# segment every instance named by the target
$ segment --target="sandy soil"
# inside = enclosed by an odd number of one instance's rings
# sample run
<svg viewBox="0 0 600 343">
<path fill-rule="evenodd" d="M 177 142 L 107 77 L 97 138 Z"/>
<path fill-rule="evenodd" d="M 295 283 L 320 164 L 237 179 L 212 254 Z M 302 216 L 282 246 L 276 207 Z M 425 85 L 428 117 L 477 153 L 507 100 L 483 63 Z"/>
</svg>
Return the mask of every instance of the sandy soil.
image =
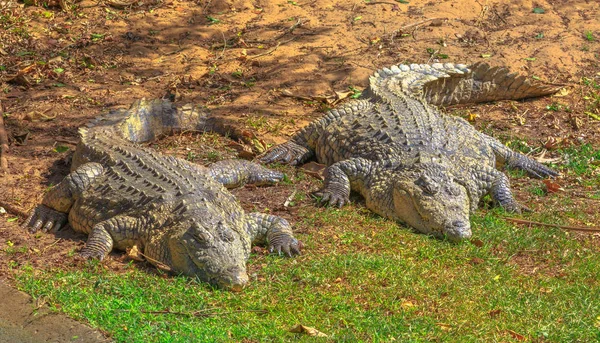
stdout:
<svg viewBox="0 0 600 343">
<path fill-rule="evenodd" d="M 43 8 L 0 0 L 3 18 L 0 40 L 0 99 L 7 115 L 5 120 L 11 143 L 8 170 L 0 180 L 0 204 L 13 213 L 0 215 L 0 247 L 14 252 L 0 256 L 1 279 L 11 279 L 11 267 L 27 262 L 33 265 L 63 265 L 71 252 L 82 247 L 85 238 L 63 230 L 55 235 L 30 235 L 19 229 L 14 215 L 28 211 L 43 198 L 45 188 L 59 182 L 68 172 L 69 155 L 77 142 L 77 128 L 107 108 L 126 107 L 136 98 L 170 97 L 181 103 L 195 102 L 207 105 L 217 115 L 227 117 L 257 138 L 246 147 L 260 153 L 266 143 L 281 142 L 300 127 L 313 120 L 350 88 L 364 89 L 369 75 L 379 67 L 400 63 L 456 62 L 468 64 L 483 60 L 550 82 L 566 85 L 566 91 L 559 97 L 457 108 L 457 112 L 478 114 L 473 124 L 496 136 L 525 139 L 531 147 L 555 148 L 586 143 L 600 144 L 600 122 L 585 114 L 589 101 L 581 84 L 582 77 L 600 82 L 600 6 L 596 0 L 433 1 L 411 0 L 408 4 L 392 1 L 275 0 L 195 1 L 138 1 L 122 10 L 93 0 L 83 0 L 64 11 L 59 8 Z M 246 205 L 282 203 L 286 196 L 268 197 L 265 192 L 243 191 L 238 193 Z M 550 111 L 545 108 L 555 102 L 570 107 L 570 111 Z M 172 145 L 178 155 L 187 156 L 187 142 Z M 118 270 L 119 261 L 109 264 Z M 294 214 L 281 214 L 293 220 Z M 545 13 L 533 13 L 537 7 Z"/>
<path fill-rule="evenodd" d="M 24 293 L 17 291 L 0 281 L 0 298 L 4 300 L 0 301 L 0 341 L 15 343 L 69 342 L 92 343 L 111 342 L 105 337 L 100 332 L 92 330 L 84 325 L 63 315 L 53 313 L 44 302 L 34 300 Z"/>
</svg>

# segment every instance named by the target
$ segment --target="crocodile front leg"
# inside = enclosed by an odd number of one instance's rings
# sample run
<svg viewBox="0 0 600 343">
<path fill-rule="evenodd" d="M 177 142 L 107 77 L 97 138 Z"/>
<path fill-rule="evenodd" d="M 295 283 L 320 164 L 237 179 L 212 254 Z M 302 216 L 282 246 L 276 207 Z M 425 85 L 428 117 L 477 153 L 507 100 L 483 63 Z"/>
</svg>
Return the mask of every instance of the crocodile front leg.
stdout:
<svg viewBox="0 0 600 343">
<path fill-rule="evenodd" d="M 23 225 L 24 228 L 29 228 L 30 232 L 35 232 L 41 229 L 46 232 L 53 228 L 58 231 L 66 222 L 68 213 L 75 200 L 87 189 L 93 184 L 98 177 L 102 175 L 103 169 L 102 165 L 98 163 L 86 163 L 72 172 L 55 187 L 50 190 L 43 199 L 42 204 L 37 206 L 30 215 Z"/>
<path fill-rule="evenodd" d="M 351 189 L 351 183 L 363 183 L 367 176 L 372 172 L 373 162 L 362 158 L 355 158 L 334 163 L 326 169 L 324 184 L 322 189 L 314 193 L 315 196 L 321 197 L 320 203 L 328 203 L 333 206 L 341 207 L 345 204 L 349 202 L 349 197 Z"/>
<path fill-rule="evenodd" d="M 225 160 L 214 163 L 209 166 L 208 165 L 209 173 L 214 179 L 222 184 L 227 188 L 234 188 L 243 186 L 244 184 L 265 185 L 273 184 L 282 180 L 285 175 L 281 172 L 272 170 L 253 162 L 237 159 L 235 160 Z"/>
<path fill-rule="evenodd" d="M 291 227 L 287 220 L 277 216 L 261 213 L 251 213 L 247 215 L 247 230 L 250 235 L 253 244 L 267 244 L 271 253 L 276 252 L 280 255 L 283 251 L 289 257 L 300 254 L 301 244 L 293 235 Z"/>
<path fill-rule="evenodd" d="M 105 228 L 106 222 L 102 222 L 95 225 L 92 229 L 88 237 L 85 247 L 81 250 L 80 255 L 86 258 L 103 260 L 112 250 L 113 248 L 114 241 L 106 227 Z"/>
<path fill-rule="evenodd" d="M 112 251 L 116 244 L 117 249 L 125 250 L 128 247 L 130 247 L 141 241 L 142 235 L 147 232 L 148 218 L 136 218 L 124 215 L 119 215 L 103 221 L 93 226 L 89 234 L 85 247 L 81 250 L 80 255 L 86 258 L 89 258 L 102 260 Z M 143 246 L 138 247 L 143 250 Z"/>
</svg>

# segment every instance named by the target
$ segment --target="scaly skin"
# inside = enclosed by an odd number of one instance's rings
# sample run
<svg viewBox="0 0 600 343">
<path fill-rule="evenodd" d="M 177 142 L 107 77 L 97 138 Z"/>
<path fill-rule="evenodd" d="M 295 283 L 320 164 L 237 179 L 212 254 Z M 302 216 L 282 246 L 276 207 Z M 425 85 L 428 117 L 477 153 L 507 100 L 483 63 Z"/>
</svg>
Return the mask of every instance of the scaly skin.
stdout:
<svg viewBox="0 0 600 343">
<path fill-rule="evenodd" d="M 81 138 L 73 159 L 73 171 L 60 183 L 50 191 L 23 225 L 32 231 L 58 229 L 68 220 L 73 230 L 89 234 L 88 240 L 80 255 L 85 257 L 103 259 L 114 249 L 124 250 L 136 245 L 150 263 L 178 274 L 190 275 L 222 287 L 239 290 L 248 282 L 245 265 L 249 255 L 252 242 L 267 243 L 272 251 L 292 256 L 299 253 L 299 242 L 294 238 L 289 223 L 283 219 L 267 214 L 246 214 L 235 198 L 224 187 L 237 187 L 246 183 L 271 184 L 281 180 L 283 174 L 245 160 L 228 160 L 218 162 L 206 168 L 177 158 L 162 155 L 133 143 L 154 138 L 162 131 L 187 128 L 204 129 L 207 122 L 204 111 L 189 106 L 177 109 L 167 101 L 141 101 L 134 103 L 128 111 L 117 111 L 98 119 L 92 128 L 80 130 Z"/>
<path fill-rule="evenodd" d="M 488 193 L 500 205 L 513 212 L 519 212 L 522 208 L 515 200 L 510 190 L 508 178 L 496 168 L 502 165 L 524 170 L 534 177 L 556 176 L 557 173 L 528 157 L 512 151 L 494 138 L 477 131 L 463 119 L 443 114 L 431 103 L 439 105 L 538 96 L 555 92 L 557 87 L 531 84 L 525 77 L 509 74 L 507 68 L 491 68 L 484 64 L 477 64 L 470 69 L 463 65 L 444 64 L 397 66 L 380 70 L 371 77 L 369 88 L 364 91 L 361 99 L 354 100 L 328 112 L 324 117 L 302 129 L 287 142 L 272 149 L 258 159 L 263 163 L 280 162 L 298 165 L 313 157 L 321 163 L 328 165 L 323 189 L 316 193 L 322 201 L 337 206 L 347 204 L 351 188 L 365 196 L 367 207 L 380 215 L 403 222 L 420 232 L 459 241 L 471 237 L 469 214 L 476 209 L 480 199 Z"/>
</svg>

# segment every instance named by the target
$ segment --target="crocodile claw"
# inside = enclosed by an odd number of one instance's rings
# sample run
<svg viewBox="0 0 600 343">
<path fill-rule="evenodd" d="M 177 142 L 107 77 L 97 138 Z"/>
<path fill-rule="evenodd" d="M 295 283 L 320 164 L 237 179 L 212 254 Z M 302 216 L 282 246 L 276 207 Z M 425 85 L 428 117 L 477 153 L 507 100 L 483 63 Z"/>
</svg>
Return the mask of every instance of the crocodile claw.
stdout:
<svg viewBox="0 0 600 343">
<path fill-rule="evenodd" d="M 297 239 L 291 235 L 283 235 L 278 237 L 277 241 L 272 241 L 269 247 L 270 254 L 276 252 L 281 257 L 282 253 L 289 257 L 292 257 L 296 255 L 300 255 L 301 253 L 302 242 Z"/>
<path fill-rule="evenodd" d="M 529 175 L 536 178 L 541 179 L 548 177 L 555 177 L 559 175 L 559 173 L 538 162 L 525 157 L 519 156 L 508 161 L 508 167 L 512 168 L 519 169 L 526 171 Z"/>
<path fill-rule="evenodd" d="M 40 205 L 35 208 L 27 219 L 22 226 L 24 228 L 28 228 L 30 233 L 34 233 L 40 230 L 47 232 L 53 229 L 57 232 L 67 221 L 67 214 L 60 212 L 54 210 L 44 205 Z"/>
<path fill-rule="evenodd" d="M 90 260 L 95 259 L 96 259 L 100 261 L 104 260 L 105 254 L 99 251 L 94 250 L 90 249 L 86 249 L 86 247 L 85 246 L 79 254 L 82 258 Z"/>
<path fill-rule="evenodd" d="M 346 204 L 350 202 L 348 196 L 344 194 L 337 194 L 336 192 L 330 191 L 326 189 L 322 189 L 312 193 L 312 196 L 317 198 L 317 200 L 320 204 L 332 206 L 340 208 Z"/>
</svg>

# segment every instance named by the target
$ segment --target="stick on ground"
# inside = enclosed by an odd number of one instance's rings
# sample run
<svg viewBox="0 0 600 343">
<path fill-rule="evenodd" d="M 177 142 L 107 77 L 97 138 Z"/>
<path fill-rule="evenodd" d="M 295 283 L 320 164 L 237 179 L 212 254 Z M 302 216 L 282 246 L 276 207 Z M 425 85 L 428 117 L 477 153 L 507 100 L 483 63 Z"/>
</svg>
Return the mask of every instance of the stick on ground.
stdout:
<svg viewBox="0 0 600 343">
<path fill-rule="evenodd" d="M 3 118 L 4 114 L 2 107 L 2 103 L 0 101 L 0 172 L 7 172 L 8 166 L 7 155 L 9 151 L 8 141 L 8 137 L 4 126 L 4 122 Z"/>
<path fill-rule="evenodd" d="M 534 225 L 550 227 L 553 227 L 565 230 L 574 231 L 596 232 L 600 232 L 600 227 L 583 227 L 569 226 L 554 224 L 550 224 L 532 221 L 515 218 L 509 217 L 504 217 L 504 219 L 515 223 L 521 224 Z"/>
</svg>

